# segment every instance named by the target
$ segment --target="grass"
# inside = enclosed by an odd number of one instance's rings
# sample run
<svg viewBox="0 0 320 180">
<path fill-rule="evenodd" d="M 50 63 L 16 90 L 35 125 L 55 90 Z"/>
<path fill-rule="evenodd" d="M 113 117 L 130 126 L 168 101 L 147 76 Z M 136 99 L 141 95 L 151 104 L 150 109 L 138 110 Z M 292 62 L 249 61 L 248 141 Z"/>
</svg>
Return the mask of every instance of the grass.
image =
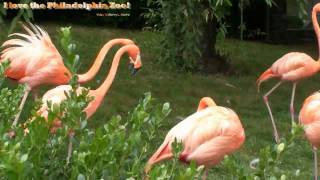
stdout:
<svg viewBox="0 0 320 180">
<path fill-rule="evenodd" d="M 78 53 L 81 57 L 81 66 L 80 73 L 85 72 L 91 64 L 98 51 L 108 40 L 118 37 L 123 37 L 132 39 L 139 45 L 142 55 L 143 69 L 134 77 L 130 76 L 125 58 L 121 62 L 116 78 L 102 105 L 89 122 L 91 126 L 97 126 L 109 120 L 112 115 L 125 114 L 135 106 L 144 92 L 150 91 L 155 98 L 162 102 L 170 102 L 173 110 L 170 115 L 163 124 L 163 129 L 159 132 L 159 142 L 163 139 L 165 134 L 169 129 L 183 118 L 195 112 L 200 98 L 207 95 L 213 98 L 219 105 L 229 107 L 237 112 L 242 122 L 246 132 L 246 141 L 242 148 L 234 156 L 243 165 L 247 166 L 251 160 L 256 157 L 260 148 L 273 144 L 272 131 L 269 116 L 262 100 L 262 95 L 275 84 L 277 80 L 272 80 L 262 85 L 262 93 L 258 94 L 255 82 L 258 76 L 277 59 L 286 53 L 292 51 L 303 51 L 316 58 L 316 43 L 293 45 L 274 45 L 255 42 L 248 42 L 232 39 L 228 39 L 218 44 L 219 49 L 230 57 L 230 62 L 236 71 L 236 75 L 226 76 L 220 74 L 212 75 L 206 75 L 198 73 L 193 74 L 173 71 L 161 65 L 157 64 L 160 44 L 159 37 L 157 33 L 94 27 L 72 26 L 73 37 L 76 41 Z M 270 97 L 271 105 L 281 136 L 287 136 L 290 130 L 290 120 L 289 107 L 292 84 L 285 83 L 276 90 Z M 313 166 L 311 147 L 304 141 L 299 141 L 297 149 L 287 156 L 283 166 L 291 170 L 300 169 L 302 173 L 300 179 L 310 179 Z M 319 76 L 300 82 L 297 87 L 295 106 L 297 114 L 305 98 L 318 89 Z M 107 57 L 104 64 L 95 80 L 83 86 L 97 88 L 105 78 L 109 68 L 110 63 L 115 51 L 113 50 Z M 49 24 L 42 24 L 52 37 L 55 44 L 59 44 L 57 33 L 58 28 L 67 24 Z M 211 171 L 212 178 L 227 179 L 222 168 L 218 166 Z M 161 143 L 156 142 L 154 149 L 150 149 L 150 155 Z M 32 108 L 31 96 L 28 102 L 27 109 Z M 43 87 L 40 92 L 45 92 L 49 87 Z M 28 115 L 25 109 L 24 116 Z"/>
</svg>

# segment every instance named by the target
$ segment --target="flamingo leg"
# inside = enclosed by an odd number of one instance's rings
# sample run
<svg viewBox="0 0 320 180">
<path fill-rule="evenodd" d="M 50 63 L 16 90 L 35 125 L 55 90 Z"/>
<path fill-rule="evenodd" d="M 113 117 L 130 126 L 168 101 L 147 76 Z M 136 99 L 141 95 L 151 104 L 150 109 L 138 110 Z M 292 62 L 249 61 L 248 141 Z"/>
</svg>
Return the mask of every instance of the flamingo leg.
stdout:
<svg viewBox="0 0 320 180">
<path fill-rule="evenodd" d="M 318 180 L 318 174 L 317 159 L 317 148 L 313 147 L 314 157 L 314 180 Z"/>
<path fill-rule="evenodd" d="M 39 96 L 39 92 L 38 88 L 34 88 L 33 90 L 32 88 L 34 101 L 38 100 Z"/>
<path fill-rule="evenodd" d="M 208 171 L 209 171 L 207 167 L 205 167 L 205 171 L 203 175 L 202 180 L 206 180 L 208 175 Z"/>
<path fill-rule="evenodd" d="M 293 124 L 295 122 L 294 115 L 295 111 L 294 113 L 294 99 L 296 87 L 297 83 L 295 81 L 293 84 L 292 93 L 290 105 L 290 108 L 291 120 Z"/>
<path fill-rule="evenodd" d="M 281 85 L 282 81 L 279 82 L 271 89 L 263 96 L 264 101 L 268 109 L 268 110 L 271 120 L 273 128 L 274 136 L 276 143 L 278 144 L 280 141 L 277 129 L 275 124 L 274 117 L 273 117 L 271 109 L 269 104 L 268 97 L 273 91 Z"/>
<path fill-rule="evenodd" d="M 66 158 L 67 166 L 70 162 L 70 160 L 72 153 L 72 146 L 73 148 L 72 144 L 73 136 L 69 135 L 69 142 L 68 147 L 67 160 Z"/>
<path fill-rule="evenodd" d="M 22 100 L 18 109 L 18 112 L 16 116 L 14 121 L 13 121 L 12 125 L 14 128 L 17 124 L 21 113 L 27 98 L 31 90 L 31 88 L 27 86 L 25 90 L 25 92 L 23 96 Z"/>
</svg>

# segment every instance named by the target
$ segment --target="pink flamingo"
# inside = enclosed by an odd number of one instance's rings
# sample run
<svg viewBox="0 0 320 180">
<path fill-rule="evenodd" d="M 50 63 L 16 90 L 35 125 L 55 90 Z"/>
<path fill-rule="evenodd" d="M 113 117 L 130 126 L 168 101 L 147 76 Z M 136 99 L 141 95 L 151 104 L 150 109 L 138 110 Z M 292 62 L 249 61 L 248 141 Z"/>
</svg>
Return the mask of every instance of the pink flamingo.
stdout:
<svg viewBox="0 0 320 180">
<path fill-rule="evenodd" d="M 120 60 L 123 54 L 127 52 L 130 58 L 130 64 L 132 68 L 132 74 L 136 73 L 142 66 L 139 47 L 133 44 L 131 45 L 126 45 L 120 48 L 117 52 L 112 62 L 111 68 L 105 80 L 100 87 L 95 90 L 90 90 L 88 95 L 94 97 L 94 100 L 90 102 L 84 111 L 86 112 L 87 118 L 89 118 L 95 113 L 97 109 L 101 104 L 106 94 L 110 88 L 115 77 Z M 42 102 L 43 104 L 38 113 L 40 116 L 47 118 L 48 114 L 48 107 L 47 102 L 51 102 L 53 104 L 59 104 L 66 99 L 65 92 L 69 92 L 73 88 L 69 85 L 61 85 L 48 91 L 43 95 Z M 77 93 L 81 93 L 84 87 L 80 87 L 77 89 Z M 61 123 L 53 122 L 58 124 L 59 127 Z"/>
<path fill-rule="evenodd" d="M 52 42 L 47 32 L 35 25 L 30 24 L 33 31 L 23 25 L 24 29 L 29 33 L 27 34 L 15 33 L 10 35 L 10 37 L 14 35 L 25 39 L 10 39 L 3 43 L 2 47 L 7 47 L 1 52 L 0 63 L 7 59 L 11 61 L 9 69 L 4 74 L 9 78 L 18 81 L 18 82 L 26 85 L 26 89 L 19 107 L 19 111 L 14 120 L 13 126 L 16 126 L 21 112 L 26 101 L 28 95 L 32 89 L 35 89 L 39 86 L 45 84 L 52 84 L 57 85 L 66 84 L 70 81 L 71 74 L 64 64 L 61 56 Z M 83 83 L 91 80 L 97 73 L 100 68 L 105 57 L 111 47 L 117 44 L 125 45 L 129 44 L 133 44 L 133 41 L 126 39 L 113 39 L 104 45 L 98 54 L 91 68 L 86 73 L 78 75 L 78 82 Z"/>
<path fill-rule="evenodd" d="M 180 155 L 179 159 L 183 162 L 188 163 L 191 161 L 195 161 L 197 165 L 205 165 L 205 173 L 202 179 L 206 179 L 208 171 L 208 168 L 217 164 L 223 159 L 225 155 L 230 154 L 239 149 L 245 140 L 245 134 L 241 123 L 236 113 L 230 109 L 221 106 L 217 106 L 213 100 L 209 97 L 205 97 L 200 100 L 197 112 L 191 115 L 179 123 L 170 130 L 161 146 L 158 149 L 149 159 L 145 168 L 145 172 L 148 173 L 153 164 L 157 163 L 163 160 L 168 159 L 173 157 L 172 148 L 171 146 L 175 139 L 183 143 L 184 147 L 183 151 Z"/>
<path fill-rule="evenodd" d="M 298 81 L 312 76 L 317 73 L 320 69 L 320 63 L 308 55 L 304 53 L 296 52 L 292 52 L 285 55 L 279 59 L 259 77 L 257 81 L 258 89 L 261 83 L 271 78 L 277 78 L 281 80 L 270 90 L 263 96 L 264 101 L 268 109 L 272 124 L 276 143 L 280 141 L 277 129 L 274 120 L 270 106 L 268 101 L 268 97 L 276 88 L 280 86 L 283 81 L 288 81 L 293 82 L 292 94 L 291 99 L 290 107 L 291 121 L 294 122 L 294 101 L 296 86 Z M 312 14 L 312 20 L 314 29 L 317 37 L 319 48 L 320 48 L 320 28 L 317 19 L 317 14 L 320 10 L 320 2 L 313 7 Z M 319 50 L 319 56 L 320 54 L 320 49 Z"/>
<path fill-rule="evenodd" d="M 308 140 L 311 144 L 313 148 L 314 156 L 314 179 L 318 179 L 317 155 L 317 150 L 320 146 L 320 130 L 319 132 L 320 126 L 320 93 L 316 92 L 310 96 L 306 99 L 305 100 L 299 114 L 299 121 L 303 126 L 304 124 L 305 135 Z"/>
</svg>

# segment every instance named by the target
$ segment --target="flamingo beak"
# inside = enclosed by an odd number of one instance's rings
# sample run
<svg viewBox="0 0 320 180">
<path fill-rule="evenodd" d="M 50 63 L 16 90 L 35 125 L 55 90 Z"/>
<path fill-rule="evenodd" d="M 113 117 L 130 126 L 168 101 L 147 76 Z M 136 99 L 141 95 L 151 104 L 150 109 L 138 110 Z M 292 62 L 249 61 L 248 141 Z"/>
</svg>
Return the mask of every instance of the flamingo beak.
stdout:
<svg viewBox="0 0 320 180">
<path fill-rule="evenodd" d="M 141 68 L 135 68 L 133 63 L 130 63 L 129 66 L 129 73 L 130 71 L 131 75 L 135 75 L 139 70 Z"/>
</svg>

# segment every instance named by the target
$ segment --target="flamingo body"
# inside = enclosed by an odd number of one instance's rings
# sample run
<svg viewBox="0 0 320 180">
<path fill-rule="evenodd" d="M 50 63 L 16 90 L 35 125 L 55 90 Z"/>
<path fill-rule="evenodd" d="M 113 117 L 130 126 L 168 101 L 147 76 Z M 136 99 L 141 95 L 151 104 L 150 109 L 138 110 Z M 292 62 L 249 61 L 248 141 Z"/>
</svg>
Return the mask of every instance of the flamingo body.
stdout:
<svg viewBox="0 0 320 180">
<path fill-rule="evenodd" d="M 7 47 L 2 53 L 0 58 L 0 62 L 7 60 L 11 62 L 9 67 L 5 73 L 7 77 L 17 80 L 19 83 L 23 83 L 32 88 L 36 87 L 42 84 L 67 84 L 71 76 L 69 70 L 65 67 L 61 56 L 53 44 L 48 34 L 44 31 L 41 28 L 37 27 L 37 35 L 25 26 L 23 27 L 30 33 L 29 35 L 23 34 L 18 33 L 12 34 L 20 37 L 25 38 L 25 40 L 19 39 L 11 39 L 5 42 L 4 42 L 2 46 Z"/>
<path fill-rule="evenodd" d="M 305 129 L 305 135 L 308 140 L 314 147 L 319 148 L 320 146 L 320 130 L 319 132 L 320 126 L 320 93 L 316 92 L 307 98 L 304 102 L 299 115 L 299 119 L 300 123 L 304 125 Z"/>
<path fill-rule="evenodd" d="M 240 121 L 236 113 L 228 108 L 214 105 L 201 109 L 188 117 L 179 123 L 170 130 L 165 138 L 164 142 L 152 156 L 149 160 L 145 171 L 148 172 L 152 165 L 158 162 L 173 157 L 171 145 L 174 141 L 175 138 L 184 145 L 183 151 L 180 155 L 180 160 L 187 163 L 194 160 L 199 165 L 203 165 L 207 168 L 216 165 L 223 159 L 225 155 L 230 154 L 239 149 L 245 140 L 245 133 Z"/>
<path fill-rule="evenodd" d="M 302 79 L 307 78 L 315 74 L 319 71 L 320 67 L 320 64 L 307 54 L 298 52 L 292 52 L 287 54 L 286 54 L 275 62 L 274 62 L 272 66 L 268 69 L 258 78 L 257 83 L 259 84 L 271 78 L 275 77 L 285 81 L 298 81 Z"/>
<path fill-rule="evenodd" d="M 299 115 L 299 122 L 304 126 L 305 136 L 307 139 L 311 144 L 313 148 L 314 158 L 314 179 L 317 180 L 318 178 L 318 165 L 317 150 L 320 146 L 320 131 L 319 133 L 320 125 L 320 93 L 316 92 L 307 98 L 304 102 Z"/>
</svg>

